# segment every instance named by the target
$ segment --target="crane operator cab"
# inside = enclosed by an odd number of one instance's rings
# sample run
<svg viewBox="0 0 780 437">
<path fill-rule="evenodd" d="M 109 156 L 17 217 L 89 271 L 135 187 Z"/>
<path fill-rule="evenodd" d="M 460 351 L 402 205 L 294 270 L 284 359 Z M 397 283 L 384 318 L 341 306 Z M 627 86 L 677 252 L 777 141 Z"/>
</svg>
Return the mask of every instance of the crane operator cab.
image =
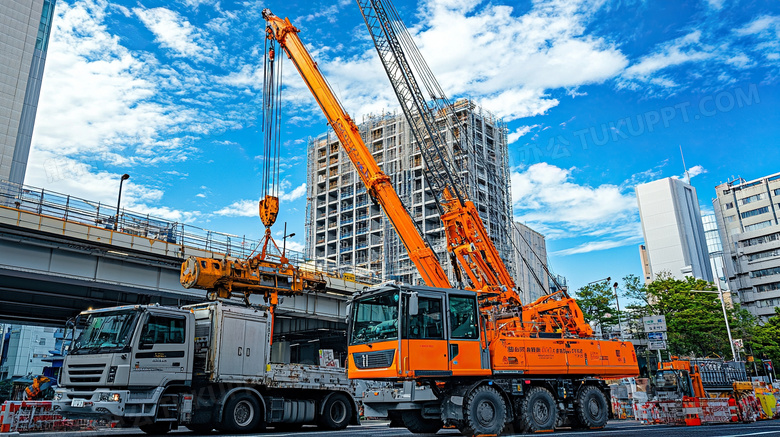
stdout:
<svg viewBox="0 0 780 437">
<path fill-rule="evenodd" d="M 488 349 L 481 327 L 483 323 L 478 310 L 477 294 L 467 290 L 447 289 L 386 283 L 369 289 L 356 295 L 351 302 L 349 313 L 349 347 L 348 374 L 351 379 L 383 379 L 442 378 L 467 375 L 487 375 L 491 374 Z"/>
</svg>

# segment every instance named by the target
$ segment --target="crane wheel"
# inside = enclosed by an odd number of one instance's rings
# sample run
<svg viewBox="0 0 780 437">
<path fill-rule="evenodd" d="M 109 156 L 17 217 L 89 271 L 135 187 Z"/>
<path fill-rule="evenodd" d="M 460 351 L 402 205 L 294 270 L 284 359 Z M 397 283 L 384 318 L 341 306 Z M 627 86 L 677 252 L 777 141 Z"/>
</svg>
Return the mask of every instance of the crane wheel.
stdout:
<svg viewBox="0 0 780 437">
<path fill-rule="evenodd" d="M 596 387 L 591 385 L 583 388 L 576 397 L 576 416 L 581 427 L 593 429 L 603 428 L 607 424 L 609 413 L 609 405 L 603 392 Z"/>
<path fill-rule="evenodd" d="M 443 426 L 443 421 L 436 419 L 427 419 L 422 417 L 421 412 L 417 410 L 403 412 L 401 415 L 401 419 L 403 426 L 413 433 L 424 434 L 433 434 L 439 431 Z"/>
<path fill-rule="evenodd" d="M 553 431 L 557 422 L 557 406 L 554 398 L 551 392 L 543 387 L 533 387 L 527 393 L 521 403 L 521 417 L 519 421 L 522 429 L 525 432 Z"/>
<path fill-rule="evenodd" d="M 499 435 L 503 430 L 506 424 L 507 418 L 507 406 L 505 400 L 497 390 L 491 386 L 483 385 L 473 390 L 467 397 L 464 403 L 464 419 L 459 429 L 464 435 L 472 436 L 477 435 Z"/>
</svg>

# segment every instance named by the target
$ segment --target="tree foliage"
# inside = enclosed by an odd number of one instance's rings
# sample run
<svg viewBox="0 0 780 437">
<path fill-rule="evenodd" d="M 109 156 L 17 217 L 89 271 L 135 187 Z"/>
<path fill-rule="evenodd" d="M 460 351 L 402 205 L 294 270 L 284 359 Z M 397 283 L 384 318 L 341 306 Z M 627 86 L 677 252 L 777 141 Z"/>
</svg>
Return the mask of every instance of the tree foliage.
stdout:
<svg viewBox="0 0 780 437">
<path fill-rule="evenodd" d="M 775 307 L 775 316 L 770 317 L 767 322 L 762 325 L 755 325 L 751 331 L 751 336 L 747 343 L 751 349 L 756 359 L 771 359 L 776 367 L 780 362 L 780 308 Z"/>
<path fill-rule="evenodd" d="M 612 288 L 607 280 L 590 284 L 579 289 L 576 294 L 576 299 L 584 315 L 586 321 L 599 327 L 603 332 L 607 332 L 608 328 L 617 324 L 617 310 L 613 305 L 615 302 L 614 294 Z"/>
</svg>

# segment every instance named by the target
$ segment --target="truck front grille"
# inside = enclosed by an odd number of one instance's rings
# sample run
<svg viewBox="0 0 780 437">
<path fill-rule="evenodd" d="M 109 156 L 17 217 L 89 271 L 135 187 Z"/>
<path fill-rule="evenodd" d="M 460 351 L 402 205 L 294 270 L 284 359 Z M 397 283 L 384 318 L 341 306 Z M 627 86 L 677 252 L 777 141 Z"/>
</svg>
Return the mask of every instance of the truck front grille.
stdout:
<svg viewBox="0 0 780 437">
<path fill-rule="evenodd" d="M 360 369 L 381 368 L 389 367 L 392 364 L 395 353 L 395 349 L 390 350 L 376 351 L 360 353 L 354 353 L 353 357 L 356 367 Z"/>
<path fill-rule="evenodd" d="M 95 383 L 100 382 L 106 365 L 105 363 L 98 363 L 94 364 L 90 363 L 91 364 L 69 364 L 67 367 L 67 372 L 71 383 Z"/>
</svg>

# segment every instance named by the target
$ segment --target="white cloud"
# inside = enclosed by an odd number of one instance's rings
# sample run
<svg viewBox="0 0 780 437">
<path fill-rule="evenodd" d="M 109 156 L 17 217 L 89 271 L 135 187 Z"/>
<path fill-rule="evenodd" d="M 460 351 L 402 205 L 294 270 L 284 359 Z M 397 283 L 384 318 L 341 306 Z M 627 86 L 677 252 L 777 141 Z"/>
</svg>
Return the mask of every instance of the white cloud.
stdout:
<svg viewBox="0 0 780 437">
<path fill-rule="evenodd" d="M 723 6 L 724 0 L 706 0 L 710 8 L 714 10 L 721 10 Z"/>
<path fill-rule="evenodd" d="M 588 242 L 574 247 L 552 252 L 551 255 L 556 256 L 563 256 L 586 253 L 620 247 L 637 242 L 642 239 L 640 235 L 639 240 L 635 239 L 631 242 L 624 240 L 611 240 Z"/>
<path fill-rule="evenodd" d="M 307 184 L 303 183 L 290 192 L 281 191 L 279 195 L 280 201 L 293 201 L 297 199 L 306 195 L 306 185 Z"/>
<path fill-rule="evenodd" d="M 713 48 L 706 46 L 701 43 L 702 32 L 697 30 L 679 38 L 663 44 L 655 53 L 642 57 L 639 61 L 626 69 L 623 73 L 623 77 L 629 81 L 634 80 L 645 82 L 650 82 L 656 73 L 665 69 L 685 63 L 704 60 L 714 56 Z M 669 79 L 661 78 L 661 81 L 654 82 L 660 86 L 672 87 L 677 85 Z"/>
<path fill-rule="evenodd" d="M 512 144 L 520 138 L 528 133 L 533 129 L 540 125 L 533 125 L 531 126 L 520 126 L 514 131 L 508 134 L 507 139 L 508 144 Z"/>
<path fill-rule="evenodd" d="M 550 239 L 581 237 L 600 238 L 587 247 L 594 250 L 600 247 L 606 248 L 607 242 L 622 241 L 623 245 L 631 244 L 641 238 L 638 216 L 638 208 L 632 187 L 605 184 L 594 187 L 576 183 L 573 176 L 574 169 L 564 169 L 545 163 L 539 163 L 526 168 L 513 170 L 511 175 L 513 204 L 515 209 L 515 220 L 526 224 L 545 235 Z M 585 250 L 584 246 L 576 250 Z"/>
<path fill-rule="evenodd" d="M 259 216 L 258 201 L 254 200 L 240 200 L 233 203 L 214 212 L 216 215 L 232 217 L 252 217 Z"/>
<path fill-rule="evenodd" d="M 673 176 L 673 178 L 678 179 L 686 179 L 686 177 L 688 177 L 692 178 L 701 174 L 707 173 L 707 171 L 704 167 L 700 165 L 696 165 L 688 169 L 687 172 L 682 175 L 678 176 Z"/>
<path fill-rule="evenodd" d="M 156 36 L 156 41 L 164 48 L 172 50 L 174 55 L 196 60 L 209 60 L 217 53 L 217 49 L 207 39 L 202 33 L 183 17 L 172 10 L 160 7 L 149 9 L 138 7 L 132 10 L 143 23 Z"/>
</svg>

